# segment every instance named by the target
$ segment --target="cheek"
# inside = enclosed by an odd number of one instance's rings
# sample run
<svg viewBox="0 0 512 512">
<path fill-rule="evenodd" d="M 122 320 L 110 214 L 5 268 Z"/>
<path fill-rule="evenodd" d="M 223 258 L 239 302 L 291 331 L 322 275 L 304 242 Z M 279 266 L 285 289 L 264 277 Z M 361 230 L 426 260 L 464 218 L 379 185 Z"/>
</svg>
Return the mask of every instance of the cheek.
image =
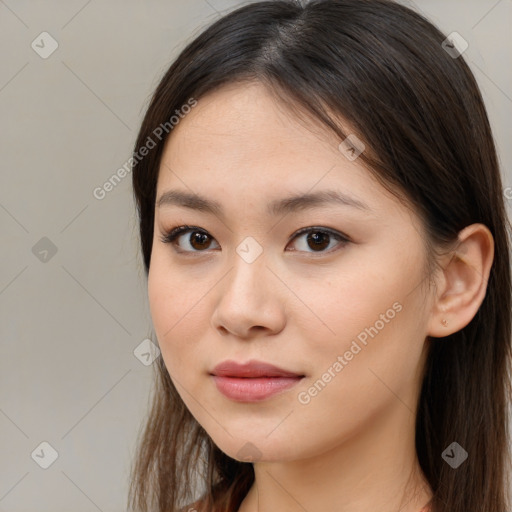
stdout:
<svg viewBox="0 0 512 512">
<path fill-rule="evenodd" d="M 311 346 L 308 351 L 315 360 L 314 372 L 297 392 L 295 403 L 297 431 L 316 432 L 318 437 L 309 448 L 314 452 L 317 442 L 326 447 L 342 438 L 348 438 L 361 429 L 379 420 L 384 411 L 414 407 L 422 345 L 420 320 L 416 313 L 416 300 L 421 298 L 397 294 L 396 306 L 390 303 L 390 294 L 371 295 L 371 300 L 358 309 L 359 313 L 357 318 L 342 310 L 334 327 L 339 333 L 334 341 L 327 343 L 324 335 L 321 354 Z M 378 316 L 384 314 L 387 323 Z"/>
<path fill-rule="evenodd" d="M 397 263 L 389 264 L 384 257 L 379 261 L 365 262 L 360 271 L 341 273 L 321 288 L 298 290 L 313 306 L 314 315 L 308 311 L 299 328 L 305 333 L 302 340 L 309 345 L 304 351 L 312 357 L 307 359 L 314 362 L 314 372 L 308 384 L 319 379 L 318 388 L 329 387 L 334 394 L 330 399 L 335 399 L 336 393 L 352 396 L 360 395 L 365 389 L 369 399 L 378 391 L 385 391 L 385 385 L 378 379 L 379 375 L 391 389 L 403 387 L 414 380 L 417 370 L 415 363 L 419 358 L 423 346 L 425 313 L 423 291 L 418 285 L 412 287 L 411 283 L 421 282 L 418 266 Z M 347 398 L 349 404 L 357 408 L 362 404 Z M 372 268 L 372 273 L 363 270 Z"/>
<path fill-rule="evenodd" d="M 148 280 L 148 298 L 151 316 L 155 332 L 162 354 L 163 358 L 170 373 L 179 370 L 180 364 L 186 357 L 186 351 L 195 346 L 191 342 L 195 335 L 194 330 L 198 323 L 197 316 L 200 312 L 201 301 L 194 307 L 200 297 L 196 298 L 197 288 L 191 287 L 189 282 L 185 282 L 183 276 L 173 268 L 160 255 L 156 254 L 152 257 Z"/>
<path fill-rule="evenodd" d="M 358 266 L 346 264 L 336 273 L 332 273 L 325 279 L 319 279 L 317 284 L 307 280 L 294 279 L 294 292 L 304 303 L 298 303 L 294 311 L 303 313 L 294 315 L 293 321 L 299 323 L 299 328 L 305 334 L 304 341 L 310 344 L 310 350 L 319 361 L 327 357 L 332 359 L 333 354 L 342 354 L 349 349 L 353 340 L 358 339 L 363 342 L 375 331 L 372 327 L 376 324 L 379 338 L 380 333 L 389 330 L 387 325 L 399 321 L 400 300 L 404 295 L 403 290 L 407 285 L 410 276 L 400 276 L 395 269 L 385 266 L 381 261 L 380 266 L 360 262 Z M 372 272 L 367 271 L 371 268 Z"/>
</svg>

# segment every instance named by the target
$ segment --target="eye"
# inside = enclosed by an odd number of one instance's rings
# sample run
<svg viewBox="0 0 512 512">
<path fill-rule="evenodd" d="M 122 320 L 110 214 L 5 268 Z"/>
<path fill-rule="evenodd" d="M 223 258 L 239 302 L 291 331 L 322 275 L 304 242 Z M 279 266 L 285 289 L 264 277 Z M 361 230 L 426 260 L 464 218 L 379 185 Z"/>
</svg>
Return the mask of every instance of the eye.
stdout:
<svg viewBox="0 0 512 512">
<path fill-rule="evenodd" d="M 178 226 L 162 236 L 161 241 L 165 243 L 170 243 L 175 246 L 178 244 L 174 243 L 183 237 L 187 241 L 188 246 L 199 250 L 180 250 L 177 252 L 204 252 L 200 249 L 208 249 L 213 238 L 206 231 L 196 227 L 190 226 Z M 188 233 L 192 234 L 193 236 L 184 237 L 183 236 Z"/>
<path fill-rule="evenodd" d="M 303 250 L 307 247 L 312 248 L 314 252 L 318 252 L 322 253 L 329 252 L 335 252 L 330 250 L 328 251 L 324 250 L 327 246 L 330 249 L 337 244 L 332 244 L 333 240 L 337 241 L 339 246 L 343 247 L 350 242 L 349 238 L 337 232 L 330 229 L 319 227 L 310 227 L 299 230 L 292 239 L 301 239 L 304 235 L 308 235 L 303 239 L 303 243 L 298 245 L 300 246 L 299 251 Z M 309 252 L 306 249 L 305 252 Z"/>
<path fill-rule="evenodd" d="M 315 227 L 310 227 L 302 229 L 294 234 L 292 240 L 299 239 L 307 234 L 299 249 L 293 249 L 293 251 L 304 252 L 314 252 L 318 253 L 333 252 L 324 250 L 327 248 L 331 249 L 333 240 L 337 241 L 339 246 L 345 246 L 351 240 L 342 234 L 327 228 Z M 179 246 L 178 242 L 180 238 L 184 238 L 187 248 L 183 250 L 176 251 L 188 253 L 201 252 L 211 248 L 211 243 L 214 238 L 209 235 L 207 231 L 197 227 L 184 225 L 174 228 L 160 238 L 163 243 L 170 243 L 175 246 Z M 304 250 L 306 246 L 313 249 L 313 251 Z M 190 236 L 186 237 L 187 233 Z"/>
</svg>

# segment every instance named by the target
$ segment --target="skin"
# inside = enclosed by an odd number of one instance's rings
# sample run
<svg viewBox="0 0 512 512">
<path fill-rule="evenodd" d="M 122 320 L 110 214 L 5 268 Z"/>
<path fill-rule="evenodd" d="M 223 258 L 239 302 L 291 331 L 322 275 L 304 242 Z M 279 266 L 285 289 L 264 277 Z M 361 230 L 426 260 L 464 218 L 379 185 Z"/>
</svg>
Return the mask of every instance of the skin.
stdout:
<svg viewBox="0 0 512 512">
<path fill-rule="evenodd" d="M 186 406 L 223 452 L 238 460 L 245 460 L 240 449 L 251 446 L 256 479 L 240 508 L 240 512 L 302 511 L 315 512 L 419 511 L 433 496 L 421 473 L 414 446 L 415 414 L 429 336 L 443 337 L 466 326 L 481 305 L 493 255 L 493 236 L 481 223 L 467 227 L 459 236 L 458 257 L 446 254 L 430 288 L 423 270 L 427 258 L 420 219 L 375 181 L 359 160 L 350 161 L 338 148 L 340 141 L 312 121 L 307 125 L 285 110 L 261 84 L 226 86 L 200 99 L 197 106 L 175 127 L 164 148 L 157 186 L 157 199 L 167 190 L 193 191 L 222 204 L 225 217 L 176 205 L 155 206 L 155 227 L 148 286 L 151 315 L 166 367 Z M 209 374 L 215 365 L 228 358 L 242 363 L 254 358 L 306 376 L 294 387 L 257 403 L 234 402 L 219 392 Z M 368 204 L 370 210 L 331 204 L 277 216 L 266 214 L 267 202 L 301 192 L 312 192 L 335 189 Z M 305 404 L 298 401 L 351 346 L 356 337 L 379 320 L 396 302 L 402 307 L 362 348 L 338 373 Z M 329 236 L 322 249 L 307 241 L 307 234 L 295 235 L 303 227 L 330 228 L 349 238 L 346 245 Z M 172 228 L 186 224 L 206 230 L 211 239 L 191 246 L 191 232 L 182 234 L 173 245 L 160 240 Z M 235 251 L 246 237 L 254 237 L 264 252 L 250 264 Z"/>
</svg>

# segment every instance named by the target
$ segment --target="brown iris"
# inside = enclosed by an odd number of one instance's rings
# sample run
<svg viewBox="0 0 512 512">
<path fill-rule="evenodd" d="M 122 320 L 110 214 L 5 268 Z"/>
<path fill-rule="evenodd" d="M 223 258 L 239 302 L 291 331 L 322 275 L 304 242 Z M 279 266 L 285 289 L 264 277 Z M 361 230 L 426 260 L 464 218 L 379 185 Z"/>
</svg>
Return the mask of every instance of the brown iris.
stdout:
<svg viewBox="0 0 512 512">
<path fill-rule="evenodd" d="M 198 232 L 197 231 L 192 233 L 192 236 L 190 241 L 190 245 L 195 249 L 199 250 L 208 248 L 211 242 L 211 238 L 206 233 Z M 197 246 L 195 245 L 197 242 Z"/>
<path fill-rule="evenodd" d="M 319 232 L 312 232 L 308 234 L 307 239 L 308 245 L 312 241 L 315 245 L 314 247 L 310 246 L 312 249 L 314 248 L 322 250 L 329 245 L 329 235 L 325 233 Z"/>
</svg>

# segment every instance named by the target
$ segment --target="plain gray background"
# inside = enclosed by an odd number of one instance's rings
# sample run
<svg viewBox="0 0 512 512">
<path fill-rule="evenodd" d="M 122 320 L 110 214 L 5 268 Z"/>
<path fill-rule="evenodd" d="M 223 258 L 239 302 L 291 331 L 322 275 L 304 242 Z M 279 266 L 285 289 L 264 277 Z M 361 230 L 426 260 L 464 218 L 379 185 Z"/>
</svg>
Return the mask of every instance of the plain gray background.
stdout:
<svg viewBox="0 0 512 512">
<path fill-rule="evenodd" d="M 137 432 L 144 417 L 152 382 L 152 366 L 143 364 L 134 352 L 152 331 L 138 241 L 130 173 L 100 201 L 92 194 L 128 160 L 149 96 L 174 57 L 199 31 L 226 11 L 247 2 L 231 0 L 90 0 L 56 1 L 0 0 L 0 83 L 1 149 L 0 224 L 2 236 L 0 255 L 0 319 L 2 355 L 0 363 L 0 512 L 77 512 L 125 510 L 129 470 Z M 481 86 L 495 135 L 504 174 L 504 187 L 512 187 L 510 134 L 512 114 L 512 81 L 511 66 L 512 0 L 479 0 L 467 1 L 419 0 L 405 3 L 422 12 L 448 34 L 457 30 L 470 45 L 464 54 Z M 39 55 L 51 49 L 52 40 L 41 32 L 48 32 L 59 47 L 45 59 Z M 40 465 L 52 461 L 52 447 L 58 456 L 46 470 Z"/>
</svg>

